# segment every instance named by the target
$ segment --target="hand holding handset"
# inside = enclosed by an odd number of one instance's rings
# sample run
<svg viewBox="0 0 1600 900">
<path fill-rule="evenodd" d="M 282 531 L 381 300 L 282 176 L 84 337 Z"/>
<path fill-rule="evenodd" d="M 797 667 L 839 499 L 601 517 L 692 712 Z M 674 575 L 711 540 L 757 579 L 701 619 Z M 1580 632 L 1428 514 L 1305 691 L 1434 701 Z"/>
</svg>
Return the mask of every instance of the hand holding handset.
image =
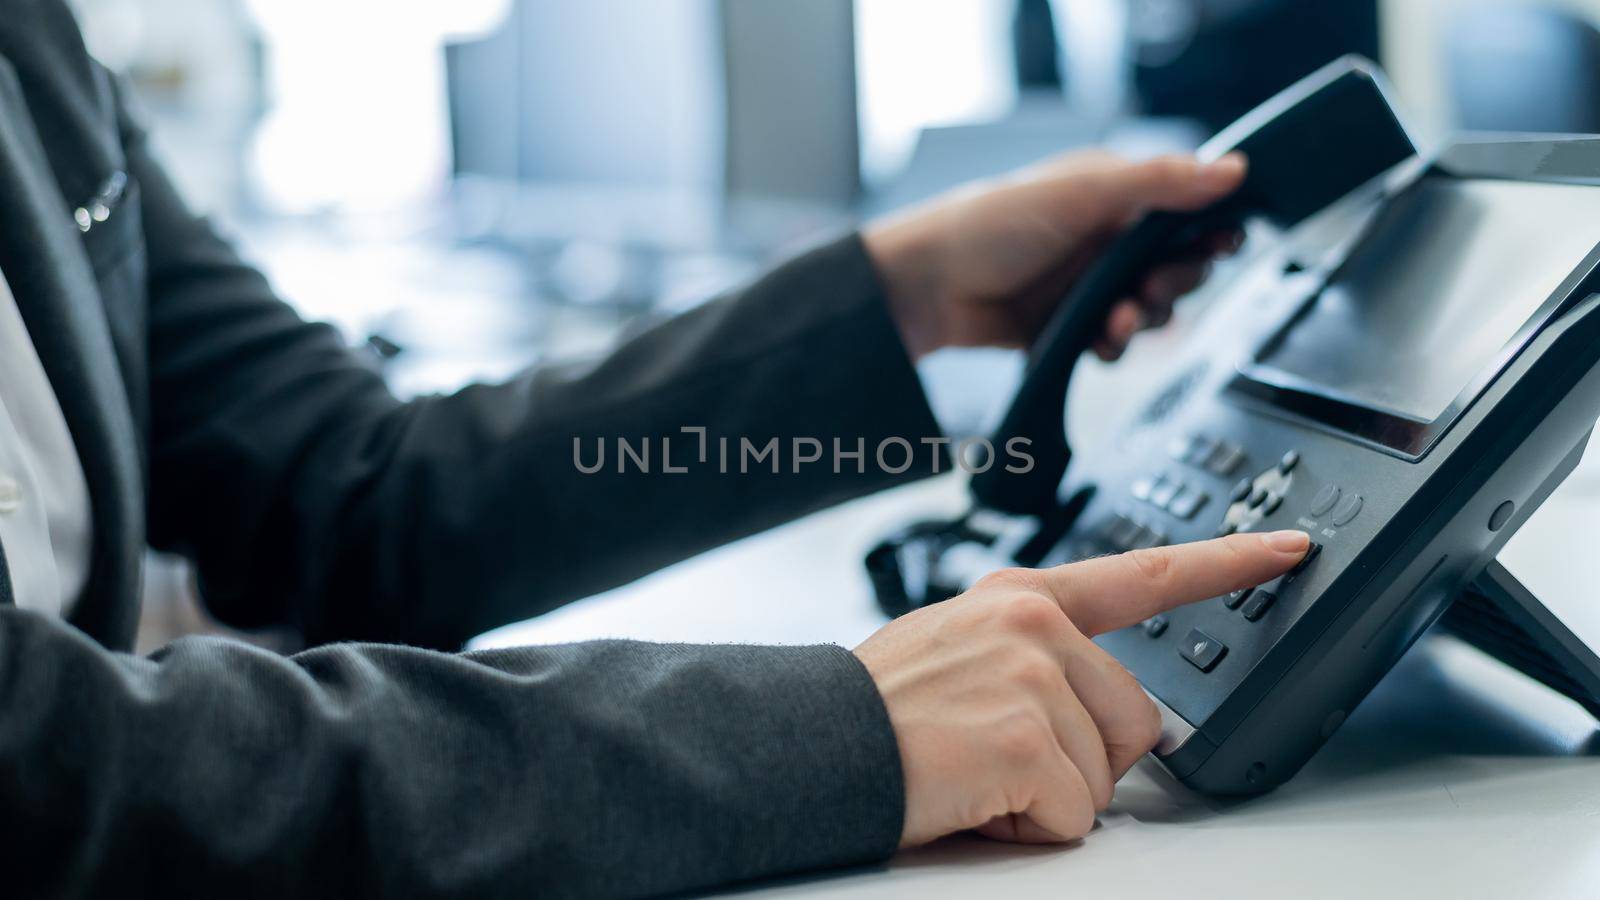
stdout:
<svg viewBox="0 0 1600 900">
<path fill-rule="evenodd" d="M 1212 138 L 1197 152 L 1202 161 L 1212 161 L 1234 151 L 1244 152 L 1250 166 L 1243 186 L 1225 200 L 1197 212 L 1151 212 L 1119 238 L 1075 285 L 1039 338 L 1021 386 L 994 439 L 995 447 L 1017 437 L 1029 439 L 1034 468 L 1021 474 L 996 466 L 974 476 L 970 486 L 979 505 L 1014 514 L 1035 514 L 1051 508 L 1071 454 L 1065 435 L 1063 411 L 1071 374 L 1079 356 L 1100 338 L 1113 305 L 1133 293 L 1138 278 L 1160 261 L 1183 250 L 1200 237 L 1259 216 L 1284 229 L 1299 222 L 1417 152 L 1412 141 L 1395 116 L 1375 65 L 1352 55 L 1337 60 L 1281 92 Z"/>
</svg>

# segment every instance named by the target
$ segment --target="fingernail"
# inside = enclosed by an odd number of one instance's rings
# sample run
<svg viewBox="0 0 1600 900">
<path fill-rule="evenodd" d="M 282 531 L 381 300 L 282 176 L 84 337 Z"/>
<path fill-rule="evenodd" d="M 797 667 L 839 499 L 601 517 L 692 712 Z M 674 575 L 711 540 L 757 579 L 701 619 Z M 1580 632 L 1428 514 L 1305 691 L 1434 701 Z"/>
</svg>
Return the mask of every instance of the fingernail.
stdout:
<svg viewBox="0 0 1600 900">
<path fill-rule="evenodd" d="M 1308 533 L 1298 530 L 1283 530 L 1263 534 L 1261 538 L 1264 544 L 1273 551 L 1286 554 L 1305 552 L 1309 547 L 1310 540 Z"/>
</svg>

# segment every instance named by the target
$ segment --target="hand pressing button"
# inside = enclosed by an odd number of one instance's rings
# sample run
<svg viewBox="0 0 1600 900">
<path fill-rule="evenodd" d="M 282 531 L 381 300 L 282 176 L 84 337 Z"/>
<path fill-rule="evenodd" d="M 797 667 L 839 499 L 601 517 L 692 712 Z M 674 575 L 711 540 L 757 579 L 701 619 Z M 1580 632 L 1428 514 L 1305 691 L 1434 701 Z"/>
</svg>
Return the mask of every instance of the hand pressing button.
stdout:
<svg viewBox="0 0 1600 900">
<path fill-rule="evenodd" d="M 1299 563 L 1282 577 L 1282 584 L 1286 585 L 1296 580 L 1318 556 L 1322 549 L 1322 545 L 1312 541 L 1305 555 Z"/>
</svg>

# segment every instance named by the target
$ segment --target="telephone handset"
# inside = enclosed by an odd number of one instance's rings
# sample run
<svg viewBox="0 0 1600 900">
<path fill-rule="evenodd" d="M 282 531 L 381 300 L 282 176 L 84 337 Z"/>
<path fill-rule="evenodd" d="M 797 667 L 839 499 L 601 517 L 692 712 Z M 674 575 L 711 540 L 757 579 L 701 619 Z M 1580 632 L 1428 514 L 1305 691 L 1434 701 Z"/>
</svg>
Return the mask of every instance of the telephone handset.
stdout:
<svg viewBox="0 0 1600 900">
<path fill-rule="evenodd" d="M 1065 437 L 1063 407 L 1076 359 L 1101 336 L 1112 307 L 1154 263 L 1202 236 L 1258 216 L 1287 229 L 1417 152 L 1386 98 L 1381 76 L 1371 62 L 1349 55 L 1331 63 L 1268 100 L 1204 144 L 1196 155 L 1209 162 L 1236 150 L 1246 154 L 1250 166 L 1244 184 L 1230 198 L 1192 213 L 1152 212 L 1111 245 L 1068 294 L 1038 340 L 1023 381 L 992 442 L 997 447 L 1016 437 L 1029 439 L 1034 468 L 1020 474 L 995 466 L 973 476 L 970 487 L 979 505 L 1007 513 L 1030 514 L 1051 508 L 1071 454 Z"/>
</svg>

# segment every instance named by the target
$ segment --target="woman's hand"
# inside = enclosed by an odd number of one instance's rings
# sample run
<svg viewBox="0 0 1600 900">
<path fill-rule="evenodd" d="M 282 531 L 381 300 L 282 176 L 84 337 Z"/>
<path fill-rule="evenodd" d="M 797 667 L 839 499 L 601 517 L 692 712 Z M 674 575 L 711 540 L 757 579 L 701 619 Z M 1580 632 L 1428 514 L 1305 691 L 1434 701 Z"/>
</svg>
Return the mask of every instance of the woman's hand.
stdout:
<svg viewBox="0 0 1600 900">
<path fill-rule="evenodd" d="M 902 846 L 918 845 L 952 832 L 975 829 L 993 838 L 1022 842 L 1058 842 L 1082 837 L 1111 800 L 1114 785 L 1159 739 L 1158 711 L 1131 674 L 1090 639 L 1176 607 L 1268 581 L 1302 561 L 1310 544 L 1306 533 L 1280 531 L 1144 550 L 1042 570 L 1003 570 L 982 579 L 968 593 L 894 620 L 854 650 L 881 692 L 899 745 L 906 798 Z"/>
<path fill-rule="evenodd" d="M 1104 152 L 1077 152 L 1031 167 L 997 181 L 981 183 L 934 200 L 897 217 L 867 226 L 862 236 L 885 284 L 891 311 L 913 360 L 946 346 L 1029 346 L 1074 282 L 1110 242 L 1148 210 L 1198 210 L 1226 196 L 1240 185 L 1247 169 L 1244 157 L 1234 154 L 1206 166 L 1189 156 L 1169 156 L 1133 163 Z M 1134 294 L 1114 307 L 1096 351 L 1105 360 L 1118 357 L 1136 330 L 1168 321 L 1174 301 L 1203 282 L 1213 258 L 1236 250 L 1242 238 L 1236 231 L 1212 236 L 1174 259 L 1150 269 Z"/>
</svg>

